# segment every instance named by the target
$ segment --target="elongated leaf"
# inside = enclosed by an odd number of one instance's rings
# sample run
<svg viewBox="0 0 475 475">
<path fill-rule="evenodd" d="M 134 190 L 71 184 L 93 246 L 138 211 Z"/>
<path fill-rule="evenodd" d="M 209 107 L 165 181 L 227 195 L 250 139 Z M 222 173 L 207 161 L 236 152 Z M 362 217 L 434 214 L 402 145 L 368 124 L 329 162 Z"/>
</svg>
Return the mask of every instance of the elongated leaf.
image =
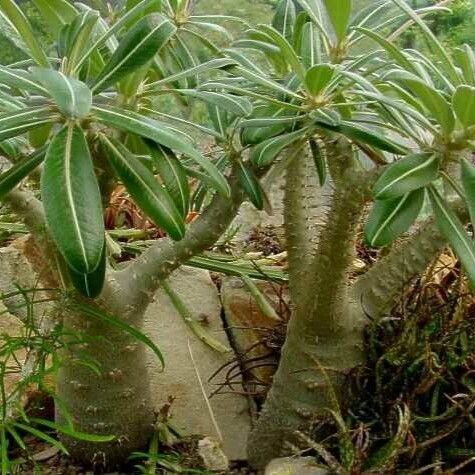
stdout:
<svg viewBox="0 0 475 475">
<path fill-rule="evenodd" d="M 244 283 L 247 289 L 251 295 L 254 301 L 263 315 L 272 320 L 277 321 L 282 321 L 282 320 L 275 310 L 271 304 L 268 299 L 252 279 L 245 274 L 242 274 L 240 277 Z"/>
<path fill-rule="evenodd" d="M 407 152 L 406 148 L 395 141 L 385 136 L 379 131 L 375 129 L 371 129 L 360 124 L 347 121 L 341 121 L 339 124 L 331 123 L 332 116 L 327 117 L 331 120 L 328 122 L 320 119 L 315 122 L 317 126 L 337 132 L 356 142 L 362 142 L 378 149 L 395 154 L 403 154 Z"/>
<path fill-rule="evenodd" d="M 425 193 L 424 189 L 419 189 L 406 194 L 397 198 L 386 200 L 377 200 L 368 219 L 365 229 L 365 239 L 368 244 L 373 247 L 385 246 L 390 244 L 401 235 L 407 231 L 416 220 L 423 206 Z"/>
<path fill-rule="evenodd" d="M 18 69 L 14 69 L 3 66 L 0 65 L 0 83 L 7 85 L 13 88 L 17 88 L 23 91 L 27 92 L 31 92 L 45 96 L 49 95 L 45 87 L 40 84 L 37 80 L 35 80 L 31 74 L 25 71 Z"/>
<path fill-rule="evenodd" d="M 12 425 L 22 431 L 30 433 L 38 439 L 42 440 L 46 442 L 50 445 L 57 448 L 62 452 L 67 455 L 69 455 L 69 453 L 64 445 L 59 441 L 50 436 L 44 432 L 29 425 L 17 422 L 13 422 Z"/>
<path fill-rule="evenodd" d="M 252 118 L 245 120 L 240 121 L 238 125 L 239 128 L 264 128 L 271 127 L 277 125 L 282 125 L 291 127 L 296 125 L 300 119 L 295 116 L 275 116 L 277 117 L 272 117 Z"/>
<path fill-rule="evenodd" d="M 42 84 L 48 91 L 63 114 L 70 118 L 75 118 L 80 119 L 86 117 L 90 111 L 92 103 L 92 95 L 91 91 L 86 84 L 76 79 L 65 76 L 62 72 L 56 71 L 52 69 L 38 68 L 32 68 L 33 78 Z"/>
<path fill-rule="evenodd" d="M 169 194 L 161 185 L 147 167 L 138 160 L 117 140 L 103 135 L 101 141 L 107 153 L 107 157 L 117 175 L 121 180 L 137 204 L 152 221 L 158 226 L 165 230 L 173 239 L 178 240 L 183 239 L 185 232 L 185 228 L 183 218 Z"/>
<path fill-rule="evenodd" d="M 119 46 L 96 80 L 92 88 L 95 93 L 99 92 L 114 84 L 127 75 L 133 72 L 150 61 L 165 44 L 166 44 L 176 31 L 176 27 L 168 20 L 164 17 L 158 14 L 152 14 L 144 18 L 140 21 L 132 28 L 121 42 Z"/>
<path fill-rule="evenodd" d="M 430 187 L 428 190 L 434 212 L 438 226 L 442 234 L 448 241 L 460 260 L 467 274 L 472 290 L 475 289 L 475 246 L 473 241 L 468 235 L 459 219 L 446 203 L 439 193 L 434 187 Z"/>
<path fill-rule="evenodd" d="M 326 183 L 327 173 L 327 165 L 325 155 L 323 154 L 320 146 L 315 139 L 310 139 L 309 144 L 312 155 L 316 168 L 320 186 L 322 186 Z"/>
<path fill-rule="evenodd" d="M 42 199 L 44 204 L 46 220 L 53 238 L 69 267 L 79 273 L 91 274 L 100 264 L 104 245 L 104 228 L 101 197 L 90 154 L 84 133 L 78 125 L 68 124 L 55 135 L 48 148 L 41 183 Z"/>
<path fill-rule="evenodd" d="M 407 71 L 411 72 L 416 73 L 417 71 L 413 64 L 398 47 L 378 33 L 372 30 L 365 28 L 360 27 L 355 30 L 362 32 L 366 36 L 370 38 L 380 45 L 387 53 L 390 58 L 396 62 L 400 66 Z"/>
<path fill-rule="evenodd" d="M 251 155 L 251 161 L 258 167 L 265 167 L 272 163 L 285 148 L 300 139 L 305 135 L 305 131 L 299 129 L 298 131 L 271 138 L 263 142 L 254 148 Z"/>
<path fill-rule="evenodd" d="M 352 2 L 351 0 L 324 0 L 324 2 L 326 9 L 334 30 L 337 38 L 340 42 L 344 40 L 346 36 L 347 29 L 349 24 L 351 12 Z"/>
<path fill-rule="evenodd" d="M 464 192 L 465 192 L 465 199 L 467 203 L 471 221 L 474 229 L 475 229 L 475 169 L 474 165 L 464 158 L 461 163 L 461 180 Z"/>
<path fill-rule="evenodd" d="M 321 42 L 318 30 L 311 22 L 307 22 L 303 27 L 302 31 L 301 48 L 301 54 L 302 62 L 306 69 L 308 69 L 322 62 Z"/>
<path fill-rule="evenodd" d="M 194 160 L 205 172 L 210 185 L 226 197 L 230 197 L 230 190 L 229 185 L 224 177 L 214 165 L 197 151 L 190 140 L 187 136 L 157 121 L 131 111 L 109 107 L 104 107 L 93 106 L 92 110 L 95 114 L 98 120 L 106 125 L 126 131 L 149 139 L 173 150 L 185 154 Z"/>
<path fill-rule="evenodd" d="M 308 91 L 311 95 L 316 96 L 322 92 L 330 82 L 333 79 L 335 71 L 333 66 L 329 64 L 321 64 L 314 66 L 307 71 L 305 78 L 305 84 Z"/>
<path fill-rule="evenodd" d="M 440 63 L 446 72 L 453 84 L 459 84 L 460 78 L 457 70 L 450 56 L 447 52 L 445 47 L 440 43 L 429 27 L 419 15 L 411 7 L 405 0 L 392 0 L 402 11 L 418 25 L 424 34 L 430 47 L 438 57 Z"/>
<path fill-rule="evenodd" d="M 24 53 L 27 58 L 30 54 L 28 47 L 15 27 L 11 22 L 7 15 L 5 15 L 0 9 L 0 35 L 9 40 L 13 45 Z"/>
<path fill-rule="evenodd" d="M 251 169 L 245 165 L 240 159 L 238 163 L 239 166 L 237 176 L 240 184 L 242 188 L 248 197 L 251 202 L 258 210 L 262 210 L 264 207 L 264 193 L 260 185 L 259 181 Z"/>
<path fill-rule="evenodd" d="M 231 66 L 237 64 L 234 60 L 227 58 L 216 58 L 193 67 L 186 70 L 177 72 L 160 80 L 147 85 L 146 90 L 150 91 L 164 84 L 170 83 L 181 80 L 186 78 L 217 69 L 223 69 Z"/>
<path fill-rule="evenodd" d="M 263 105 L 259 105 L 254 108 L 251 118 L 242 121 L 238 124 L 242 129 L 240 138 L 241 142 L 244 146 L 251 145 L 256 145 L 266 140 L 281 134 L 287 131 L 290 131 L 297 127 L 297 122 L 295 117 L 286 117 L 285 121 L 282 120 L 283 109 L 273 106 Z"/>
<path fill-rule="evenodd" d="M 281 33 L 283 37 L 290 41 L 293 36 L 293 31 L 294 25 L 296 18 L 296 11 L 295 6 L 293 0 L 280 0 L 278 4 L 272 21 L 272 25 L 275 29 Z"/>
<path fill-rule="evenodd" d="M 88 441 L 86 442 L 103 443 L 110 442 L 115 440 L 116 436 L 112 435 L 100 435 L 85 433 L 77 431 L 72 428 L 68 426 L 63 426 L 55 423 L 51 421 L 40 418 L 30 418 L 31 422 L 44 426 L 71 437 L 77 440 Z"/>
<path fill-rule="evenodd" d="M 27 46 L 29 50 L 31 58 L 35 60 L 38 65 L 45 67 L 49 67 L 49 62 L 45 53 L 40 45 L 34 32 L 28 20 L 14 0 L 0 0 L 0 9 L 9 19 L 16 29 Z"/>
<path fill-rule="evenodd" d="M 74 70 L 75 66 L 79 62 L 82 55 L 93 40 L 94 36 L 100 17 L 98 12 L 94 10 L 85 10 L 82 14 L 78 15 L 74 21 L 68 26 L 67 50 L 64 55 L 68 58 L 67 67 L 67 72 L 69 73 Z M 104 62 L 98 50 L 93 58 L 98 68 L 102 68 L 104 66 Z"/>
<path fill-rule="evenodd" d="M 295 51 L 291 45 L 278 31 L 271 27 L 266 25 L 259 25 L 259 29 L 266 35 L 269 36 L 276 46 L 278 46 L 281 51 L 283 57 L 290 66 L 294 73 L 300 78 L 301 82 L 303 82 L 305 77 L 305 71 Z"/>
<path fill-rule="evenodd" d="M 457 60 L 458 65 L 463 72 L 464 79 L 467 84 L 475 86 L 475 53 L 472 49 L 469 44 L 465 44 L 460 48 L 456 49 L 454 52 L 454 56 Z"/>
<path fill-rule="evenodd" d="M 132 326 L 127 324 L 126 322 L 119 318 L 101 311 L 89 305 L 79 304 L 75 304 L 68 307 L 72 310 L 78 311 L 86 316 L 107 324 L 120 330 L 132 336 L 133 338 L 149 347 L 154 353 L 162 364 L 162 368 L 165 365 L 163 356 L 158 347 L 144 334 Z"/>
<path fill-rule="evenodd" d="M 218 92 L 200 91 L 189 89 L 181 89 L 176 91 L 182 95 L 200 100 L 220 108 L 237 116 L 249 116 L 252 112 L 252 103 L 246 98 Z"/>
<path fill-rule="evenodd" d="M 113 25 L 109 26 L 106 24 L 101 30 L 100 36 L 87 50 L 81 57 L 74 69 L 74 72 L 79 71 L 83 64 L 106 43 L 111 51 L 115 51 L 117 45 L 117 41 L 114 35 L 127 25 L 131 24 L 139 18 L 143 18 L 144 12 L 147 12 L 149 8 L 156 4 L 157 0 L 142 0 L 129 10 L 117 21 Z M 101 25 L 101 18 L 98 24 Z"/>
<path fill-rule="evenodd" d="M 149 6 L 144 10 L 145 14 L 154 13 L 160 13 L 162 8 L 162 1 L 160 0 L 153 0 Z M 141 3 L 141 0 L 127 0 L 126 5 L 126 10 L 129 11 Z"/>
<path fill-rule="evenodd" d="M 249 70 L 242 67 L 236 67 L 236 74 L 240 74 L 245 78 L 255 83 L 272 90 L 275 92 L 282 93 L 291 97 L 301 100 L 303 98 L 297 94 L 293 91 L 283 86 L 277 82 L 267 77 L 262 76 L 254 71 Z"/>
<path fill-rule="evenodd" d="M 37 167 L 41 164 L 45 156 L 45 150 L 44 148 L 34 153 L 27 158 L 17 163 L 5 172 L 0 175 L 0 199 L 1 199 L 12 190 Z"/>
<path fill-rule="evenodd" d="M 91 299 L 98 297 L 101 293 L 104 285 L 107 261 L 106 263 L 107 246 L 104 245 L 100 262 L 96 269 L 91 273 L 88 274 L 76 272 L 73 268 L 68 268 L 70 278 L 72 283 L 76 289 L 78 291 L 84 296 Z"/>
<path fill-rule="evenodd" d="M 35 108 L 22 109 L 11 113 L 0 115 L 0 141 L 23 134 L 23 133 L 33 129 L 47 124 L 56 119 L 57 115 L 47 107 L 39 107 Z"/>
<path fill-rule="evenodd" d="M 149 143 L 152 158 L 159 174 L 167 190 L 172 198 L 182 217 L 184 218 L 188 215 L 190 204 L 190 192 L 187 175 L 185 170 L 179 159 L 175 156 L 171 150 L 154 143 Z"/>
<path fill-rule="evenodd" d="M 449 134 L 453 131 L 455 124 L 454 116 L 450 105 L 441 93 L 411 73 L 400 71 L 394 71 L 386 76 L 386 79 L 398 82 L 405 86 L 420 100 L 432 115 L 441 126 L 445 133 Z"/>
<path fill-rule="evenodd" d="M 439 160 L 437 156 L 431 153 L 421 153 L 408 156 L 396 162 L 389 166 L 377 181 L 374 188 L 374 194 L 377 199 L 389 199 L 398 197 L 416 189 L 426 186 L 435 180 L 438 176 L 439 164 Z"/>
<path fill-rule="evenodd" d="M 34 5 L 39 11 L 43 20 L 45 21 L 50 31 L 54 37 L 57 37 L 63 25 L 71 23 L 77 15 L 77 11 L 71 3 L 66 0 L 33 0 Z"/>
<path fill-rule="evenodd" d="M 462 124 L 463 126 L 467 128 L 475 125 L 475 87 L 467 86 L 459 86 L 454 94 L 452 101 L 454 109 L 455 114 Z"/>
</svg>

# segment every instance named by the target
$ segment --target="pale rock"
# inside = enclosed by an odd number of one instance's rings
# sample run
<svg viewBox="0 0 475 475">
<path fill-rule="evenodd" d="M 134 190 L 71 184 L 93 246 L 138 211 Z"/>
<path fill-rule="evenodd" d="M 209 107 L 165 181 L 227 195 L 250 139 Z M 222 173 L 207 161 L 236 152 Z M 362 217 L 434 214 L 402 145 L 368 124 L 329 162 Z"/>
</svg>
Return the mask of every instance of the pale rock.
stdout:
<svg viewBox="0 0 475 475">
<path fill-rule="evenodd" d="M 176 310 L 163 290 L 159 290 L 154 301 L 146 312 L 145 318 L 144 331 L 159 347 L 165 357 L 165 369 L 161 373 L 159 363 L 151 354 L 149 364 L 152 392 L 157 410 L 167 403 L 170 396 L 175 398 L 171 411 L 173 415 L 172 423 L 189 435 L 197 434 L 219 438 L 206 404 L 190 355 L 189 344 L 207 395 L 216 389 L 215 382 L 207 382 L 210 376 L 233 357 L 232 353 L 220 354 L 199 340 Z M 205 322 L 207 331 L 216 339 L 229 348 L 229 344 L 221 318 L 221 304 L 217 290 L 207 271 L 183 267 L 173 273 L 169 280 L 170 285 L 197 318 Z M 246 435 L 250 430 L 250 418 L 247 400 L 242 395 L 226 394 L 211 398 L 210 403 L 218 426 L 223 438 L 222 444 L 224 452 L 229 459 L 234 460 L 246 459 Z"/>
<path fill-rule="evenodd" d="M 203 462 L 203 467 L 208 470 L 216 472 L 226 472 L 229 468 L 229 462 L 220 445 L 216 440 L 210 437 L 206 437 L 198 441 L 197 452 Z"/>
<path fill-rule="evenodd" d="M 329 475 L 329 471 L 325 469 L 318 467 L 315 462 L 314 458 L 310 457 L 286 457 L 272 460 L 266 468 L 264 475 Z"/>
</svg>

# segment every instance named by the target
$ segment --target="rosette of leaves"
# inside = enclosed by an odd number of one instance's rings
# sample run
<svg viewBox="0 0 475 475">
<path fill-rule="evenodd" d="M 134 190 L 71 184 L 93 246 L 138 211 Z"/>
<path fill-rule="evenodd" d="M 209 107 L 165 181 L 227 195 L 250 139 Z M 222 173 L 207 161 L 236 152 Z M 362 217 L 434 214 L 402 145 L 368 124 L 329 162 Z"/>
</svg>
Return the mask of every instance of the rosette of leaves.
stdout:
<svg viewBox="0 0 475 475">
<path fill-rule="evenodd" d="M 157 108 L 154 101 L 159 94 L 170 94 L 182 104 L 188 105 L 197 100 L 204 102 L 213 111 L 224 111 L 233 121 L 252 112 L 249 100 L 228 94 L 197 91 L 201 76 L 231 66 L 234 61 L 220 54 L 218 48 L 199 33 L 207 30 L 226 31 L 215 20 L 224 20 L 220 17 L 192 16 L 193 2 L 161 2 L 157 0 L 127 1 L 125 9 L 115 12 L 113 22 L 83 3 L 72 4 L 64 0 L 37 0 L 33 2 L 57 41 L 54 49 L 41 46 L 24 13 L 13 0 L 1 0 L 0 5 L 1 16 L 18 45 L 31 59 L 20 63 L 0 66 L 0 148 L 15 164 L 0 177 L 0 199 L 4 197 L 34 171 L 39 170 L 41 175 L 41 195 L 48 228 L 65 265 L 71 283 L 87 297 L 96 297 L 101 291 L 107 264 L 102 203 L 107 199 L 107 183 L 120 181 L 147 217 L 176 241 L 184 238 L 186 217 L 191 206 L 190 175 L 207 191 L 230 197 L 230 187 L 223 173 L 228 161 L 221 168 L 199 151 L 194 140 L 184 130 L 184 126 L 223 140 L 219 131 L 165 113 Z"/>
<path fill-rule="evenodd" d="M 387 246 L 408 231 L 417 220 L 426 200 L 430 199 L 433 212 L 443 232 L 462 261 L 473 287 L 475 283 L 475 246 L 447 201 L 453 190 L 465 200 L 472 216 L 475 212 L 473 184 L 475 169 L 468 158 L 475 148 L 475 54 L 469 45 L 464 45 L 450 54 L 421 18 L 432 13 L 448 14 L 447 8 L 436 6 L 413 9 L 403 1 L 373 2 L 354 15 L 351 1 L 299 2 L 298 14 L 293 1 L 283 0 L 278 4 L 272 26 L 260 25 L 247 31 L 246 37 L 234 43 L 227 53 L 239 63 L 236 74 L 242 79 L 214 81 L 203 84 L 201 89 L 227 91 L 256 99 L 253 114 L 239 123 L 242 145 L 252 147 L 251 158 L 256 168 L 270 166 L 288 148 L 307 148 L 313 156 L 320 183 L 324 183 L 328 174 L 330 156 L 326 149 L 328 142 L 340 136 L 350 140 L 363 168 L 375 167 L 381 175 L 374 189 L 375 204 L 365 229 L 366 241 L 370 246 Z M 430 48 L 430 53 L 396 47 L 396 38 L 413 25 L 419 27 Z M 250 61 L 249 51 L 261 61 Z"/>
</svg>

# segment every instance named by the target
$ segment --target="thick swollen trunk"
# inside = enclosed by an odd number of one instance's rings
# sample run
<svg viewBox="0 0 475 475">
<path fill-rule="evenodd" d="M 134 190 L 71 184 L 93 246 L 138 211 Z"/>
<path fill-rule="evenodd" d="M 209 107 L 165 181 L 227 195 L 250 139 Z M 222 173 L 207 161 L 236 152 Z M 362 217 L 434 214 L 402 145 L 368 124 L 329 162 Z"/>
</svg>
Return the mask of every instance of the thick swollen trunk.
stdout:
<svg viewBox="0 0 475 475">
<path fill-rule="evenodd" d="M 97 468 L 112 468 L 123 464 L 133 451 L 145 448 L 153 430 L 154 416 L 150 393 L 146 364 L 145 346 L 123 331 L 115 328 L 104 322 L 89 319 L 87 315 L 72 312 L 64 315 L 64 330 L 86 339 L 83 344 L 73 346 L 64 355 L 64 361 L 58 375 L 57 394 L 73 420 L 75 429 L 89 434 L 114 435 L 116 439 L 109 443 L 94 443 L 71 439 L 64 439 L 69 451 L 74 458 L 87 465 Z M 114 315 L 130 325 L 140 327 L 143 314 L 140 310 L 137 314 L 130 312 L 126 315 Z M 67 419 L 61 411 L 62 407 L 57 407 L 56 420 L 61 424 L 67 423 Z M 97 365 L 100 374 L 80 362 Z M 107 307 L 101 310 L 113 313 Z"/>
<path fill-rule="evenodd" d="M 285 445 L 294 441 L 296 431 L 307 426 L 313 416 L 335 406 L 333 391 L 342 387 L 348 372 L 363 361 L 362 346 L 362 319 L 352 311 L 353 307 L 348 298 L 348 271 L 354 260 L 354 241 L 367 193 L 366 183 L 356 180 L 353 186 L 341 186 L 337 183 L 326 225 L 321 234 L 315 258 L 309 263 L 302 283 L 293 287 L 297 291 L 293 295 L 293 313 L 289 326 L 280 364 L 256 428 L 251 435 L 248 447 L 250 462 L 254 467 L 262 467 L 274 458 L 285 454 Z M 289 262 L 298 262 L 298 255 L 303 249 L 288 249 L 295 256 L 289 257 Z M 287 227 L 307 226 L 305 220 L 285 223 Z M 340 178 L 351 181 L 359 175 L 355 169 L 352 173 Z M 339 159 L 351 161 L 351 155 L 345 154 Z M 299 206 L 300 203 L 287 201 L 286 206 Z M 289 217 L 298 215 L 294 213 L 286 213 Z"/>
</svg>

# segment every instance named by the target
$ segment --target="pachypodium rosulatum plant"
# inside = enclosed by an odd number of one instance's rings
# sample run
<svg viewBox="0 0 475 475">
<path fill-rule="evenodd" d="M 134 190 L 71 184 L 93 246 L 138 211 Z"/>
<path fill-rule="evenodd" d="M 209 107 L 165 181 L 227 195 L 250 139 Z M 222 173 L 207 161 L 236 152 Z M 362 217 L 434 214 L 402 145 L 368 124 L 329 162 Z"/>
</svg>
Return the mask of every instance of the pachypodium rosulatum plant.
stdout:
<svg viewBox="0 0 475 475">
<path fill-rule="evenodd" d="M 463 224 L 474 215 L 474 168 L 469 158 L 475 147 L 475 55 L 467 45 L 451 54 L 442 47 L 422 18 L 445 8 L 436 6 L 413 10 L 402 0 L 373 2 L 365 9 L 355 10 L 352 0 L 297 1 L 301 8 L 298 15 L 291 0 L 280 1 L 272 26 L 258 25 L 232 46 L 240 52 L 227 52 L 241 63 L 233 73 L 242 78 L 204 83 L 200 89 L 232 92 L 254 98 L 254 113 L 239 123 L 242 144 L 251 147 L 250 159 L 256 168 L 268 167 L 278 160 L 286 173 L 285 218 L 291 299 L 293 309 L 280 364 L 259 420 L 249 440 L 250 463 L 260 468 L 285 451 L 286 443 L 296 443 L 295 432 L 309 425 L 314 416 L 334 409 L 334 394 L 341 395 L 348 374 L 364 360 L 363 330 L 368 317 L 378 320 L 388 312 L 409 281 L 427 268 L 445 245 L 450 244 L 460 259 L 471 288 L 475 285 L 475 247 Z M 353 267 L 359 231 L 363 225 L 366 243 L 372 247 L 392 246 L 369 270 L 355 277 Z M 415 23 L 422 30 L 432 54 L 397 48 L 397 37 Z M 318 223 L 318 199 L 328 174 L 332 194 L 324 226 Z M 246 61 L 247 50 L 260 51 L 262 63 Z"/>
<path fill-rule="evenodd" d="M 161 281 L 188 259 L 213 245 L 229 225 L 246 196 L 260 209 L 264 204 L 258 180 L 235 141 L 236 122 L 253 111 L 250 99 L 235 94 L 200 90 L 201 77 L 215 76 L 237 63 L 206 37 L 206 31 L 230 36 L 218 21 L 243 21 L 229 17 L 194 15 L 191 1 L 128 0 L 120 12 L 105 9 L 102 14 L 84 4 L 60 0 L 37 0 L 33 1 L 57 43 L 44 49 L 20 8 L 14 0 L 0 0 L 0 13 L 10 38 L 30 59 L 14 64 L 0 66 L 0 148 L 12 166 L 0 176 L 0 199 L 11 207 L 28 227 L 39 251 L 33 263 L 50 288 L 61 288 L 58 310 L 65 333 L 84 335 L 84 344 L 67 346 L 57 381 L 58 399 L 69 414 L 57 408 L 57 425 L 74 423 L 79 433 L 113 435 L 115 440 L 100 445 L 96 437 L 63 440 L 71 454 L 84 463 L 111 467 L 126 461 L 131 452 L 145 446 L 153 431 L 154 417 L 146 374 L 146 344 L 160 357 L 159 351 L 140 330 L 142 317 Z M 111 194 L 120 182 L 146 216 L 168 234 L 129 265 L 115 269 L 109 255 L 103 215 Z M 211 126 L 198 124 L 161 109 L 159 97 L 168 93 L 182 109 L 197 100 L 208 108 Z M 215 154 L 203 155 L 189 133 L 216 140 Z M 79 363 L 86 353 L 100 373 Z M 189 225 L 185 224 L 191 209 L 200 215 Z M 24 186 L 27 177 L 41 186 Z"/>
</svg>

